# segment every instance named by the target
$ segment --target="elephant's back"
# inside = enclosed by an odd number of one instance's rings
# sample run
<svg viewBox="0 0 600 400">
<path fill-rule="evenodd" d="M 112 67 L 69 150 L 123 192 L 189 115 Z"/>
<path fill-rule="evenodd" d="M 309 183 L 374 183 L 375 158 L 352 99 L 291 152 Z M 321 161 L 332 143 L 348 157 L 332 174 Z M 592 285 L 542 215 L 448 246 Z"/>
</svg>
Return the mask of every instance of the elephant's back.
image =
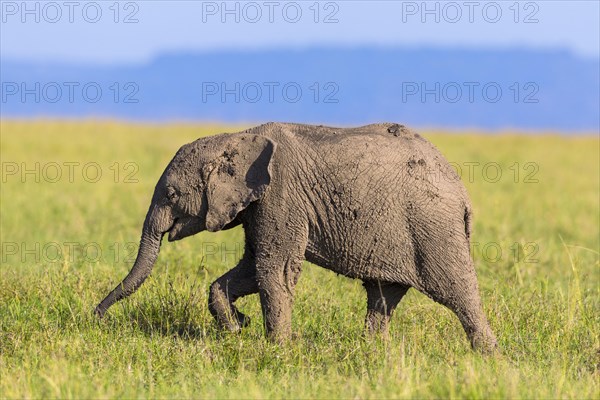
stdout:
<svg viewBox="0 0 600 400">
<path fill-rule="evenodd" d="M 359 164 L 364 164 L 380 171 L 373 174 L 386 172 L 404 178 L 409 176 L 438 181 L 439 184 L 460 182 L 460 178 L 447 160 L 435 146 L 415 131 L 403 125 L 395 123 L 378 123 L 355 128 L 337 128 L 322 126 L 300 125 L 293 125 L 294 134 L 315 152 L 323 162 L 337 169 L 342 169 Z"/>
<path fill-rule="evenodd" d="M 444 226 L 455 225 L 464 220 L 464 212 L 468 199 L 458 176 L 445 158 L 432 144 L 410 129 L 397 124 L 376 124 L 357 128 L 341 129 L 334 133 L 329 127 L 311 131 L 305 127 L 294 133 L 307 148 L 304 153 L 317 165 L 307 184 L 315 213 L 311 213 L 311 241 L 320 244 L 317 248 L 330 250 L 326 256 L 320 258 L 317 250 L 308 249 L 313 261 L 321 265 L 328 259 L 327 267 L 354 277 L 373 276 L 383 279 L 397 273 L 410 274 L 413 269 L 415 231 L 440 231 Z M 404 275 L 402 279 L 413 280 L 412 276 Z"/>
<path fill-rule="evenodd" d="M 369 202 L 380 196 L 406 207 L 408 202 L 422 200 L 435 203 L 442 201 L 468 205 L 468 198 L 459 176 L 449 162 L 435 146 L 412 129 L 398 123 L 379 123 L 353 128 L 341 128 L 295 124 L 275 124 L 277 131 L 283 131 L 299 149 L 303 157 L 312 161 L 314 166 L 315 179 L 319 181 L 326 179 L 328 185 L 338 187 L 337 193 L 341 191 L 348 194 L 355 201 Z"/>
<path fill-rule="evenodd" d="M 273 123 L 270 126 L 282 129 L 291 133 L 297 137 L 314 143 L 318 145 L 331 145 L 338 146 L 357 141 L 365 141 L 370 139 L 376 143 L 378 142 L 383 145 L 392 145 L 401 147 L 409 145 L 413 141 L 424 144 L 429 143 L 415 131 L 401 124 L 395 123 L 379 123 L 351 128 L 343 128 L 319 125 L 291 124 Z"/>
<path fill-rule="evenodd" d="M 303 143 L 327 155 L 336 154 L 340 157 L 331 157 L 334 159 L 338 158 L 343 159 L 344 155 L 359 156 L 368 149 L 364 156 L 379 158 L 384 162 L 404 161 L 408 162 L 412 155 L 416 154 L 438 159 L 440 164 L 447 163 L 436 147 L 414 130 L 404 125 L 395 123 L 379 123 L 353 128 L 340 128 L 318 125 L 320 126 L 296 124 L 277 124 L 289 132 Z"/>
</svg>

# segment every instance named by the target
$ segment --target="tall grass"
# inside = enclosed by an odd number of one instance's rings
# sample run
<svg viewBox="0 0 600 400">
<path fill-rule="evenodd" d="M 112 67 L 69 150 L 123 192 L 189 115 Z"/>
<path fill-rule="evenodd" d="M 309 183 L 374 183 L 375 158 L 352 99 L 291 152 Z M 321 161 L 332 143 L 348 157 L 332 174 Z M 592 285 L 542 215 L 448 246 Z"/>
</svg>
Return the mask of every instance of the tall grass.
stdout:
<svg viewBox="0 0 600 400">
<path fill-rule="evenodd" d="M 238 229 L 215 234 L 203 233 L 176 243 L 164 243 L 152 276 L 135 295 L 112 308 L 102 322 L 92 317 L 92 308 L 128 272 L 155 182 L 179 146 L 204 135 L 241 129 L 234 127 L 179 125 L 150 126 L 107 122 L 1 121 L 2 182 L 0 192 L 1 235 L 0 304 L 0 397 L 11 398 L 197 397 L 236 398 L 399 398 L 432 397 L 471 398 L 600 398 L 599 197 L 599 138 L 551 135 L 520 136 L 516 133 L 447 135 L 442 132 L 423 132 L 460 170 L 474 204 L 473 252 L 486 312 L 499 340 L 502 356 L 485 358 L 471 352 L 458 320 L 450 311 L 411 290 L 392 319 L 390 340 L 364 337 L 362 327 L 366 304 L 361 284 L 307 263 L 298 285 L 293 317 L 294 340 L 282 346 L 265 341 L 257 295 L 239 300 L 240 307 L 252 318 L 252 325 L 239 335 L 218 332 L 206 307 L 209 284 L 234 264 L 241 254 L 244 234 Z M 55 162 L 61 167 L 62 177 L 57 180 Z M 40 171 L 21 175 L 23 168 Z M 103 173 L 96 182 L 95 169 Z"/>
</svg>

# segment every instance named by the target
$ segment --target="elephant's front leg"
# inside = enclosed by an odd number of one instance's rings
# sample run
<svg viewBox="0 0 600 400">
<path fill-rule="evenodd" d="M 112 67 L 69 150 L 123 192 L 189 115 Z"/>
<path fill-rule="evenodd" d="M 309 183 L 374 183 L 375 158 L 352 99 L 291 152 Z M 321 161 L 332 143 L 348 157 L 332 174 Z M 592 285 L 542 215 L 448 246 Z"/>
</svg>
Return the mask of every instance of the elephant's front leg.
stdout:
<svg viewBox="0 0 600 400">
<path fill-rule="evenodd" d="M 258 287 L 256 279 L 256 267 L 254 258 L 247 249 L 244 256 L 238 265 L 223 275 L 211 284 L 209 295 L 209 309 L 211 313 L 215 318 L 220 328 L 232 331 L 238 331 L 243 327 L 249 325 L 249 318 L 239 311 L 233 304 L 238 298 L 258 292 Z"/>
<path fill-rule="evenodd" d="M 268 338 L 277 341 L 283 341 L 291 337 L 291 319 L 295 288 L 300 275 L 306 247 L 306 238 L 299 239 L 297 237 L 285 239 L 274 239 L 257 251 L 256 265 L 258 286 L 263 313 L 266 332 Z"/>
</svg>

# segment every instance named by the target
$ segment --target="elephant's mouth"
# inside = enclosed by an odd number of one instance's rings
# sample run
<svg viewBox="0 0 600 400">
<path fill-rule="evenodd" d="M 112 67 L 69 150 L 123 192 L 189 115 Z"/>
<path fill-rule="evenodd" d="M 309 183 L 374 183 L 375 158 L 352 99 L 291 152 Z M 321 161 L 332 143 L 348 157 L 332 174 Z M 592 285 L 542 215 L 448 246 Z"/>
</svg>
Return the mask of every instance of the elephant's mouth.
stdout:
<svg viewBox="0 0 600 400">
<path fill-rule="evenodd" d="M 171 228 L 168 231 L 169 235 L 168 236 L 168 241 L 170 242 L 175 241 L 181 238 L 179 235 L 184 225 L 179 219 L 175 219 L 173 224 Z"/>
<path fill-rule="evenodd" d="M 205 229 L 203 222 L 197 218 L 190 217 L 182 219 L 179 218 L 174 220 L 172 227 L 168 230 L 169 234 L 168 238 L 169 242 L 176 241 L 195 234 Z"/>
</svg>

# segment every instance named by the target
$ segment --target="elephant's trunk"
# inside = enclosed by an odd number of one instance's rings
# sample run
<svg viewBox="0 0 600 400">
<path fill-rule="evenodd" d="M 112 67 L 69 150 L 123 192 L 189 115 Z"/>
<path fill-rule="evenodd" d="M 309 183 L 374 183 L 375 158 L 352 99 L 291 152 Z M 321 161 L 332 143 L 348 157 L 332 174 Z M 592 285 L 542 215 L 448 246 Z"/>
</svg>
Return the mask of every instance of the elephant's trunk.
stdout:
<svg viewBox="0 0 600 400">
<path fill-rule="evenodd" d="M 157 216 L 151 208 L 146 218 L 138 252 L 135 262 L 130 272 L 124 279 L 95 309 L 95 314 L 101 318 L 109 308 L 116 302 L 127 297 L 136 291 L 150 274 L 153 266 L 158 256 L 162 237 L 164 233 L 168 228 L 161 229 L 157 229 Z"/>
</svg>

